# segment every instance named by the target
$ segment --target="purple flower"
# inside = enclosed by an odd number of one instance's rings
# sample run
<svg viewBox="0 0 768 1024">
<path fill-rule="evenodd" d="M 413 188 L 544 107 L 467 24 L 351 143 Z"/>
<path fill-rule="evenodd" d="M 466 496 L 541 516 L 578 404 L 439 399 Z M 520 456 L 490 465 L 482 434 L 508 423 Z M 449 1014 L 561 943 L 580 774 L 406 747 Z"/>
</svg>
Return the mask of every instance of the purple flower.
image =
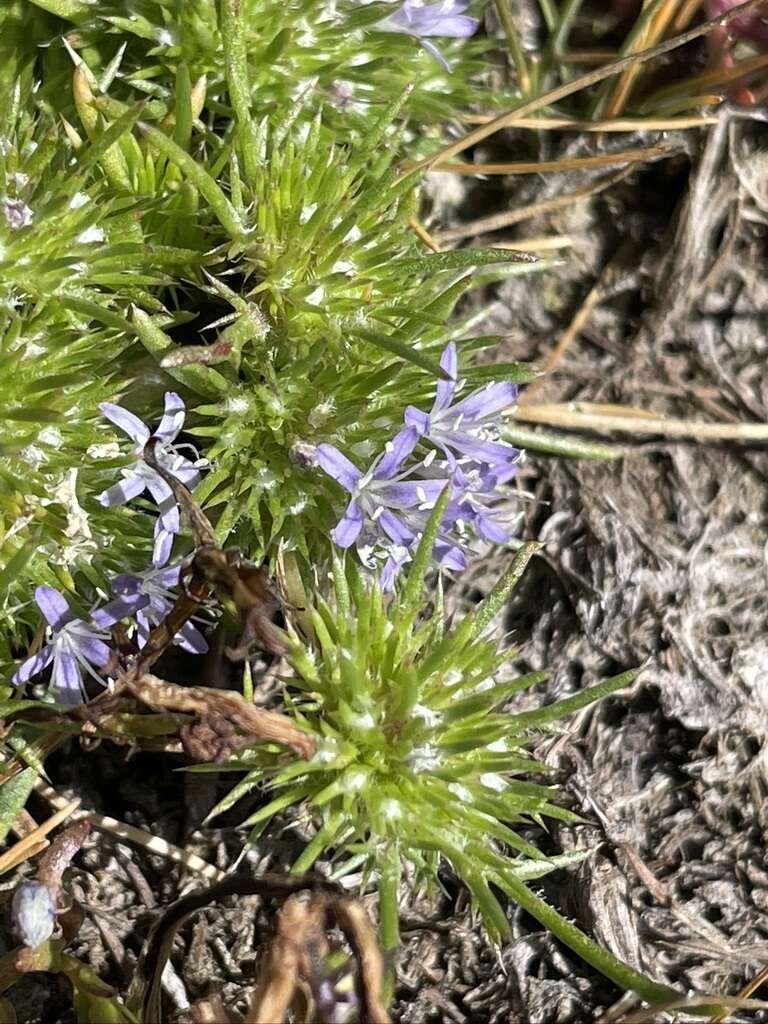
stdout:
<svg viewBox="0 0 768 1024">
<path fill-rule="evenodd" d="M 140 648 L 145 644 L 152 628 L 166 618 L 175 598 L 170 589 L 179 585 L 181 567 L 177 565 L 163 568 L 153 567 L 139 574 L 121 574 L 112 579 L 112 590 L 119 597 L 93 613 L 93 620 L 98 627 L 106 629 L 122 619 L 135 617 Z M 189 653 L 204 653 L 209 649 L 206 640 L 192 622 L 186 622 L 173 641 Z"/>
<path fill-rule="evenodd" d="M 465 524 L 471 527 L 478 536 L 487 541 L 494 543 L 505 543 L 509 541 L 509 533 L 494 517 L 493 505 L 503 497 L 498 488 L 509 481 L 518 472 L 516 460 L 490 470 L 484 467 L 469 466 L 457 471 L 458 486 L 464 491 L 456 513 L 457 526 L 460 530 Z"/>
<path fill-rule="evenodd" d="M 51 690 L 57 702 L 74 705 L 83 702 L 82 675 L 83 669 L 104 686 L 104 679 L 94 671 L 93 666 L 103 669 L 111 658 L 110 648 L 103 641 L 109 635 L 95 630 L 84 621 L 74 617 L 64 597 L 56 589 L 46 586 L 39 586 L 35 592 L 34 600 L 49 625 L 51 638 L 44 648 L 24 661 L 11 679 L 12 685 L 21 685 L 53 663 Z"/>
<path fill-rule="evenodd" d="M 346 510 L 330 537 L 343 549 L 355 544 L 361 561 L 369 568 L 381 564 L 380 583 L 387 591 L 420 542 L 439 496 L 450 481 L 451 490 L 431 556 L 441 567 L 461 572 L 468 565 L 462 547 L 469 539 L 470 530 L 486 541 L 502 544 L 510 539 L 506 529 L 497 519 L 495 506 L 503 496 L 498 489 L 516 475 L 520 451 L 499 439 L 499 414 L 515 403 L 518 388 L 508 383 L 491 383 L 454 403 L 457 387 L 457 348 L 451 343 L 445 349 L 439 362 L 449 379 L 439 381 L 433 407 L 428 414 L 410 405 L 405 411 L 405 425 L 365 475 L 331 444 L 320 444 L 314 452 L 313 461 L 352 495 Z M 423 459 L 410 459 L 419 440 L 431 441 L 434 446 Z"/>
<path fill-rule="evenodd" d="M 469 0 L 444 0 L 438 3 L 424 4 L 418 0 L 404 0 L 399 9 L 379 22 L 376 27 L 380 30 L 407 34 L 416 37 L 423 47 L 434 56 L 446 70 L 450 72 L 450 66 L 435 45 L 427 41 L 426 37 L 442 37 L 465 38 L 473 35 L 479 24 L 478 20 L 464 14 L 469 5 Z"/>
<path fill-rule="evenodd" d="M 418 440 L 418 432 L 407 426 L 397 434 L 393 441 L 387 443 L 384 453 L 376 459 L 365 475 L 333 445 L 323 444 L 316 447 L 315 458 L 318 466 L 338 483 L 352 496 L 342 519 L 332 531 L 332 539 L 340 548 L 348 548 L 358 539 L 367 516 L 391 540 L 398 540 L 402 524 L 392 510 L 402 510 L 421 506 L 433 507 L 446 481 L 409 481 L 405 479 L 411 472 L 397 473 L 401 466 L 411 453 Z"/>
<path fill-rule="evenodd" d="M 179 511 L 171 489 L 162 477 L 142 459 L 144 447 L 150 436 L 149 428 L 134 415 L 119 405 L 103 403 L 98 407 L 103 415 L 128 435 L 134 442 L 133 454 L 137 457 L 132 465 L 122 470 L 123 480 L 104 491 L 97 499 L 108 508 L 127 502 L 148 490 L 158 506 L 160 513 L 155 523 L 153 561 L 154 566 L 163 566 L 169 558 L 174 535 L 180 530 Z M 159 426 L 151 436 L 160 439 L 162 445 L 157 448 L 157 460 L 174 476 L 191 490 L 199 483 L 200 475 L 193 463 L 179 454 L 172 444 L 182 429 L 185 416 L 185 407 L 182 399 L 175 393 L 165 393 L 165 410 Z"/>
<path fill-rule="evenodd" d="M 457 388 L 457 353 L 455 343 L 450 343 L 441 354 L 440 365 L 451 379 L 438 381 L 435 400 L 429 414 L 410 405 L 405 409 L 405 423 L 416 430 L 420 437 L 429 439 L 444 452 L 452 466 L 456 461 L 456 453 L 461 460 L 491 467 L 516 463 L 520 452 L 511 445 L 499 440 L 498 423 L 500 413 L 514 405 L 518 394 L 516 385 L 503 382 L 491 383 L 473 392 L 463 399 L 452 405 Z"/>
<path fill-rule="evenodd" d="M 384 590 L 390 589 L 399 570 L 410 558 L 410 549 L 418 540 L 419 532 L 447 482 L 448 477 L 428 479 L 406 479 L 413 471 L 399 472 L 403 463 L 411 453 L 418 439 L 418 432 L 406 426 L 386 447 L 365 475 L 332 444 L 320 444 L 315 451 L 316 464 L 348 491 L 351 498 L 343 517 L 331 533 L 332 540 L 341 548 L 347 548 L 356 543 L 359 556 L 363 564 L 371 568 L 379 561 L 384 561 L 380 582 Z M 447 557 L 451 545 L 441 539 L 435 550 L 435 556 L 439 559 L 446 556 L 445 565 L 453 568 L 458 559 Z"/>
</svg>

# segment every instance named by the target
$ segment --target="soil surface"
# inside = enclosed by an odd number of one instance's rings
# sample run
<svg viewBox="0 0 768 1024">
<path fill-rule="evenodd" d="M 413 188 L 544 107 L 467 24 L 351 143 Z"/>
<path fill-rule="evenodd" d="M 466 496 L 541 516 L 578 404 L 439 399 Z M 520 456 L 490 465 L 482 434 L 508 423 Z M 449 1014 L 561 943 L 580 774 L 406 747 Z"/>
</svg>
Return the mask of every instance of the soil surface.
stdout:
<svg viewBox="0 0 768 1024">
<path fill-rule="evenodd" d="M 524 698 L 545 703 L 628 667 L 645 666 L 634 687 L 574 717 L 544 741 L 536 754 L 551 766 L 563 799 L 586 823 L 530 835 L 547 850 L 593 849 L 578 871 L 549 876 L 540 887 L 548 899 L 620 958 L 679 991 L 735 995 L 768 960 L 768 867 L 765 862 L 768 716 L 768 602 L 766 598 L 766 526 L 768 457 L 762 447 L 625 434 L 609 437 L 621 450 L 611 461 L 571 460 L 528 453 L 510 507 L 522 537 L 543 543 L 504 615 L 520 668 L 550 668 L 552 681 Z M 693 421 L 768 423 L 766 242 L 766 125 L 749 114 L 724 111 L 718 124 L 685 132 L 608 135 L 506 132 L 470 155 L 473 160 L 518 159 L 523 152 L 549 160 L 661 144 L 666 151 L 597 191 L 615 171 L 520 176 L 463 184 L 432 176 L 433 211 L 424 221 L 438 239 L 484 246 L 552 235 L 570 240 L 545 272 L 508 278 L 471 301 L 488 313 L 478 332 L 504 335 L 498 357 L 546 362 L 594 287 L 598 300 L 551 374 L 524 401 L 589 401 Z M 622 994 L 510 905 L 511 942 L 496 950 L 481 937 L 463 891 L 446 872 L 439 901 L 403 905 L 405 945 L 399 960 L 395 1019 L 405 1024 L 580 1024 L 605 1014 Z M 209 828 L 199 824 L 233 778 L 168 772 L 168 757 L 126 754 L 107 745 L 86 753 L 73 743 L 48 761 L 49 775 L 60 794 L 81 796 L 84 806 L 145 828 L 227 870 L 239 854 L 242 837 L 235 827 L 258 803 L 253 795 Z M 72 949 L 106 982 L 124 990 L 156 910 L 200 883 L 190 872 L 104 832 L 89 841 L 73 873 L 72 893 L 87 912 Z M 179 933 L 167 990 L 170 1021 L 193 1021 L 191 1005 L 213 991 L 242 1013 L 270 918 L 251 896 L 203 912 Z M 74 1019 L 65 985 L 35 974 L 13 988 L 12 1000 L 22 1024 L 68 1024 Z M 286 816 L 249 857 L 253 871 L 286 868 L 307 838 L 302 825 Z M 454 602 L 473 602 L 487 590 L 510 558 L 497 550 L 480 558 L 452 588 Z M 476 220 L 589 189 L 597 193 L 495 231 L 471 227 Z M 29 808 L 40 821 L 48 811 L 36 797 Z M 760 1011 L 731 1019 L 768 1021 Z"/>
</svg>

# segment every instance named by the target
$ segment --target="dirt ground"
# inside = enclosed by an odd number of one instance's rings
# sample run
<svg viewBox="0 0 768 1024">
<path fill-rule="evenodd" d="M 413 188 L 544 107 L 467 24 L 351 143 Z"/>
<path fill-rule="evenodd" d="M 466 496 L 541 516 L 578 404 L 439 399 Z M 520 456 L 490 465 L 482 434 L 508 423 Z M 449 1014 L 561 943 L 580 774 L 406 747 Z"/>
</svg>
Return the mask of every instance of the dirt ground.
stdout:
<svg viewBox="0 0 768 1024">
<path fill-rule="evenodd" d="M 679 991 L 735 994 L 768 960 L 768 868 L 765 864 L 768 712 L 768 603 L 766 599 L 766 524 L 768 456 L 762 448 L 623 436 L 624 455 L 609 462 L 570 461 L 528 453 L 515 502 L 522 536 L 544 543 L 505 613 L 521 666 L 552 669 L 552 682 L 526 698 L 547 701 L 628 667 L 646 666 L 633 688 L 573 718 L 536 752 L 551 765 L 565 803 L 582 814 L 586 824 L 532 835 L 549 850 L 594 849 L 578 871 L 549 876 L 541 886 L 549 900 L 618 956 Z M 602 297 L 536 400 L 580 400 L 637 407 L 683 419 L 768 422 L 768 379 L 764 373 L 768 284 L 764 272 L 766 228 L 765 126 L 758 118 L 725 115 L 717 126 L 662 137 L 668 152 L 597 194 L 501 231 L 466 235 L 472 245 L 557 234 L 572 241 L 544 274 L 511 278 L 474 301 L 489 309 L 482 331 L 506 336 L 504 358 L 545 360 L 592 288 L 599 283 Z M 462 891 L 447 872 L 440 902 L 406 906 L 395 1018 L 403 1024 L 577 1024 L 597 1018 L 621 995 L 511 905 L 512 942 L 496 951 L 479 936 Z M 196 827 L 230 779 L 167 773 L 167 760 L 142 754 L 127 762 L 107 745 L 87 755 L 73 744 L 48 762 L 58 791 L 82 796 L 84 805 L 152 830 L 226 868 L 240 852 L 237 824 L 255 804 L 252 796 L 214 828 Z M 155 911 L 197 883 L 187 872 L 102 834 L 79 858 L 74 891 L 88 912 L 72 951 L 87 960 L 102 979 L 123 989 Z M 202 913 L 174 947 L 170 1020 L 191 1021 L 189 1005 L 214 988 L 241 1011 L 268 922 L 256 899 Z M 522 208 L 596 183 L 604 173 L 531 176 L 475 183 L 449 192 L 437 181 L 431 229 L 439 233 L 499 211 Z M 37 974 L 12 991 L 20 1023 L 67 1024 L 74 1020 L 65 989 Z M 549 133 L 540 156 L 580 155 L 659 142 L 659 134 L 589 137 Z M 299 826 L 285 818 L 252 856 L 252 869 L 287 867 L 303 840 Z M 498 551 L 477 563 L 456 586 L 453 598 L 472 602 L 506 563 Z M 530 146 L 522 134 L 509 133 L 473 156 L 484 160 Z M 739 1020 L 768 1021 L 768 1014 L 742 1014 Z"/>
</svg>

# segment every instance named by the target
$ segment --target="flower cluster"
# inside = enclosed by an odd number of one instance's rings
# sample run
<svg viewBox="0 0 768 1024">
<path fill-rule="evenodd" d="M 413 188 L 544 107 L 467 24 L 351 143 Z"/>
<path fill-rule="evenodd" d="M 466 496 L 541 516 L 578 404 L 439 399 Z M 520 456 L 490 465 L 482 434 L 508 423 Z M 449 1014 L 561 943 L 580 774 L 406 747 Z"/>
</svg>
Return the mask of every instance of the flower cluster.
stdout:
<svg viewBox="0 0 768 1024">
<path fill-rule="evenodd" d="M 122 470 L 122 480 L 99 495 L 100 504 L 109 507 L 123 503 L 148 490 L 158 505 L 152 566 L 139 574 L 119 574 L 110 583 L 116 599 L 91 612 L 91 622 L 75 617 L 64 597 L 51 586 L 38 586 L 33 599 L 48 624 L 48 642 L 42 649 L 25 660 L 12 677 L 12 685 L 22 685 L 52 665 L 51 692 L 57 702 L 72 705 L 83 700 L 83 671 L 102 686 L 112 658 L 108 628 L 123 619 L 135 618 L 138 647 L 144 646 L 152 627 L 165 618 L 173 602 L 172 588 L 179 586 L 181 565 L 165 565 L 170 555 L 173 538 L 180 528 L 179 510 L 173 494 L 165 480 L 142 459 L 143 448 L 151 435 L 163 442 L 157 449 L 158 460 L 178 479 L 192 489 L 200 481 L 200 475 L 193 463 L 179 454 L 172 444 L 184 425 L 185 405 L 177 393 L 167 392 L 164 414 L 154 434 L 133 414 L 117 405 L 103 402 L 99 408 L 103 415 L 127 434 L 134 443 L 134 463 Z M 208 644 L 193 623 L 187 622 L 174 641 L 184 649 L 193 653 L 205 653 Z"/>
<path fill-rule="evenodd" d="M 314 453 L 315 463 L 351 495 L 345 513 L 332 532 L 332 540 L 343 549 L 355 544 L 362 563 L 370 568 L 382 562 L 381 585 L 389 591 L 400 568 L 409 561 L 432 509 L 447 485 L 451 490 L 433 554 L 439 566 L 459 571 L 467 566 L 463 549 L 470 533 L 499 544 L 509 540 L 506 529 L 494 516 L 494 506 L 500 498 L 499 487 L 515 477 L 520 451 L 499 439 L 499 415 L 516 403 L 517 387 L 509 382 L 492 383 L 455 402 L 459 388 L 456 345 L 451 342 L 443 352 L 439 363 L 446 379 L 438 381 L 435 399 L 429 414 L 410 405 L 405 412 L 405 425 L 364 474 L 333 444 L 319 444 Z M 428 449 L 424 456 L 411 458 L 420 443 Z"/>
</svg>

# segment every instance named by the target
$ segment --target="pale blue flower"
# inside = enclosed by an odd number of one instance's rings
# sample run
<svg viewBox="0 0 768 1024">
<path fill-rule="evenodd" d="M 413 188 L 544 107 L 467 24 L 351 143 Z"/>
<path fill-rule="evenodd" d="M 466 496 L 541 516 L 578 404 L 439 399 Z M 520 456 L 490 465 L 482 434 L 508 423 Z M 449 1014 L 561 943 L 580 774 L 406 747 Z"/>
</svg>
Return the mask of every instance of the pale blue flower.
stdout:
<svg viewBox="0 0 768 1024">
<path fill-rule="evenodd" d="M 157 472 L 143 460 L 144 447 L 151 436 L 161 440 L 155 451 L 158 462 L 191 491 L 200 482 L 200 474 L 195 465 L 178 452 L 173 443 L 183 427 L 185 416 L 184 402 L 177 393 L 167 392 L 165 396 L 165 412 L 158 427 L 151 435 L 148 427 L 132 413 L 118 405 L 104 402 L 98 407 L 103 415 L 128 435 L 134 443 L 133 451 L 135 462 L 121 471 L 123 479 L 97 496 L 100 503 L 107 507 L 123 504 L 148 490 L 158 506 L 160 514 L 155 522 L 153 561 L 154 566 L 163 566 L 169 558 L 174 536 L 180 529 L 179 509 L 170 487 Z"/>
<path fill-rule="evenodd" d="M 135 619 L 140 648 L 144 646 L 153 627 L 165 619 L 175 600 L 172 588 L 178 587 L 181 569 L 180 564 L 162 568 L 152 567 L 140 573 L 134 574 L 127 573 L 116 576 L 111 582 L 111 589 L 118 597 L 103 607 L 93 612 L 92 619 L 97 626 L 106 629 L 122 619 L 131 618 Z M 191 653 L 204 653 L 209 649 L 206 640 L 194 624 L 189 620 L 176 635 L 174 643 Z"/>
<path fill-rule="evenodd" d="M 407 34 L 417 38 L 423 47 L 436 58 L 446 70 L 450 72 L 450 66 L 436 46 L 428 41 L 427 37 L 443 37 L 466 38 L 474 34 L 479 24 L 478 20 L 464 14 L 469 5 L 469 0 L 443 0 L 437 3 L 425 4 L 417 0 L 404 0 L 397 11 L 378 22 L 376 26 L 379 30 Z"/>
<path fill-rule="evenodd" d="M 407 406 L 404 417 L 406 425 L 417 430 L 419 436 L 430 440 L 444 452 L 449 461 L 463 460 L 490 467 L 517 463 L 519 451 L 511 445 L 499 439 L 499 415 L 514 406 L 519 394 L 515 384 L 504 382 L 492 382 L 453 404 L 457 387 L 457 353 L 455 343 L 450 343 L 441 354 L 440 365 L 449 379 L 438 381 L 434 403 L 428 414 L 412 406 Z"/>
<path fill-rule="evenodd" d="M 411 557 L 410 550 L 416 544 L 425 523 L 449 478 L 411 479 L 413 469 L 402 471 L 401 467 L 412 452 L 418 439 L 417 431 L 405 427 L 385 448 L 366 473 L 362 472 L 333 445 L 321 444 L 315 450 L 315 463 L 352 495 L 342 518 L 332 532 L 331 537 L 340 548 L 347 548 L 355 543 L 362 562 L 370 568 L 382 561 L 381 583 L 384 590 L 390 589 L 398 572 Z M 435 550 L 435 557 L 448 568 L 464 568 L 463 556 L 441 535 Z"/>
<path fill-rule="evenodd" d="M 50 638 L 46 646 L 23 662 L 11 679 L 12 685 L 21 685 L 53 664 L 50 688 L 56 702 L 73 705 L 82 703 L 84 697 L 82 671 L 84 670 L 102 685 L 106 682 L 93 668 L 104 669 L 111 658 L 111 650 L 104 641 L 109 638 L 109 634 L 95 630 L 91 625 L 73 615 L 65 598 L 54 587 L 40 586 L 35 591 L 34 600 L 47 622 Z"/>
<path fill-rule="evenodd" d="M 340 548 L 348 548 L 357 541 L 366 519 L 391 539 L 399 531 L 399 521 L 395 512 L 424 505 L 434 505 L 446 481 L 407 481 L 410 471 L 401 474 L 400 468 L 411 453 L 418 440 L 417 430 L 407 427 L 385 446 L 385 450 L 364 474 L 332 444 L 320 444 L 315 451 L 316 464 L 352 496 L 343 517 L 332 532 L 331 537 Z"/>
<path fill-rule="evenodd" d="M 314 462 L 349 492 L 352 500 L 330 536 L 339 547 L 347 548 L 355 544 L 362 563 L 371 569 L 380 564 L 382 589 L 390 590 L 400 569 L 413 557 L 437 500 L 448 484 L 452 487 L 431 557 L 440 567 L 460 572 L 467 566 L 464 549 L 472 533 L 489 542 L 504 543 L 510 539 L 507 530 L 497 517 L 497 505 L 505 497 L 501 488 L 516 475 L 520 451 L 500 438 L 500 415 L 517 401 L 517 386 L 502 382 L 492 383 L 457 401 L 457 347 L 452 343 L 445 347 L 439 363 L 446 377 L 438 382 L 435 399 L 429 414 L 410 405 L 405 411 L 405 426 L 364 474 L 332 444 L 321 444 L 315 449 Z M 434 445 L 423 458 L 411 458 L 419 440 Z"/>
</svg>

